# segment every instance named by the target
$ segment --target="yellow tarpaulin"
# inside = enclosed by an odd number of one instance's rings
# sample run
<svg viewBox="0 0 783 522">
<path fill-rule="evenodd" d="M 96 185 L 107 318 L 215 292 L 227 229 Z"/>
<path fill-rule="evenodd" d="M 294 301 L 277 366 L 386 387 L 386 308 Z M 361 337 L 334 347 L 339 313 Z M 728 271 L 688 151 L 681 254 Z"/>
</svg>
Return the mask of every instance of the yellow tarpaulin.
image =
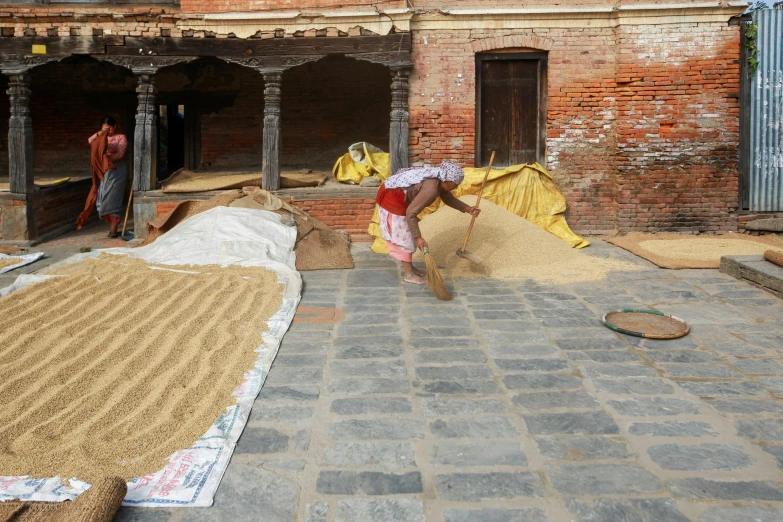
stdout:
<svg viewBox="0 0 783 522">
<path fill-rule="evenodd" d="M 511 166 L 504 169 L 493 169 L 490 173 L 482 197 L 528 220 L 570 244 L 575 248 L 583 248 L 589 245 L 588 241 L 577 235 L 570 229 L 563 215 L 566 209 L 566 200 L 551 177 L 540 164 L 532 164 Z M 478 194 L 486 169 L 480 168 L 465 168 L 465 179 L 453 193 L 458 197 Z M 378 218 L 377 204 L 374 215 L 368 230 L 369 234 L 376 238 L 371 249 L 378 253 L 388 253 L 385 243 L 382 238 Z M 439 198 L 434 204 L 424 210 L 419 216 L 421 218 L 435 211 L 444 204 Z"/>
<path fill-rule="evenodd" d="M 349 152 L 337 160 L 332 171 L 336 179 L 343 183 L 354 184 L 358 184 L 366 177 L 372 176 L 377 177 L 380 181 L 384 181 L 389 175 L 389 165 L 390 161 L 389 154 L 374 146 L 364 142 L 360 142 L 349 147 Z"/>
</svg>

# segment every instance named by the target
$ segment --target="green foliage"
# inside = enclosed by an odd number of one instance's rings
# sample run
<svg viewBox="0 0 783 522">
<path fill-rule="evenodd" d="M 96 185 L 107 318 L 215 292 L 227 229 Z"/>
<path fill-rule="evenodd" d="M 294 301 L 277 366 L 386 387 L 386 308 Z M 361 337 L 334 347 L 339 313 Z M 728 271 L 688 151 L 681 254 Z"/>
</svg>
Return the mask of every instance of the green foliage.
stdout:
<svg viewBox="0 0 783 522">
<path fill-rule="evenodd" d="M 758 30 L 758 26 L 752 22 L 746 25 L 745 33 L 746 39 L 745 45 L 748 51 L 748 56 L 749 76 L 753 77 L 759 65 L 758 56 L 757 38 Z"/>
</svg>

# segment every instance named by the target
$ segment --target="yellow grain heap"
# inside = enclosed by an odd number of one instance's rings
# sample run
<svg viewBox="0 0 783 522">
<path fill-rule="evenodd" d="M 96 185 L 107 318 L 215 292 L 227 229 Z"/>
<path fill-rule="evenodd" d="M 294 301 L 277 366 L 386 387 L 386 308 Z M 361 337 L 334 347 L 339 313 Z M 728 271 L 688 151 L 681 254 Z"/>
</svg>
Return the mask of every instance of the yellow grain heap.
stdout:
<svg viewBox="0 0 783 522">
<path fill-rule="evenodd" d="M 466 250 L 482 259 L 482 263 L 473 263 L 456 255 L 456 250 L 462 246 L 471 216 L 445 207 L 423 219 L 420 226 L 422 234 L 439 264 L 445 268 L 448 275 L 465 277 L 488 276 L 501 279 L 527 279 L 558 284 L 603 280 L 611 271 L 631 271 L 640 269 L 637 265 L 623 261 L 594 257 L 583 251 L 572 248 L 569 244 L 522 218 L 486 200 L 480 203 L 481 213 L 477 219 Z M 460 199 L 468 204 L 475 205 L 476 196 L 467 196 Z"/>
</svg>

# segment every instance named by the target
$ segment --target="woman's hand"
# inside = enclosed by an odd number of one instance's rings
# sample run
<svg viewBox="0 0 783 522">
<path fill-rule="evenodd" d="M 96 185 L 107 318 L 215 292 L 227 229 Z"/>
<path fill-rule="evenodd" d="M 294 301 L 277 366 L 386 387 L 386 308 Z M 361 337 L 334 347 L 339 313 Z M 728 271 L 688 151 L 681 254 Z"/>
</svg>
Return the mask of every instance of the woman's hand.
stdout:
<svg viewBox="0 0 783 522">
<path fill-rule="evenodd" d="M 415 239 L 415 243 L 417 248 L 423 251 L 424 248 L 428 247 L 428 243 L 422 238 L 420 237 Z"/>
<path fill-rule="evenodd" d="M 465 209 L 465 213 L 467 213 L 473 216 L 477 216 L 479 215 L 481 211 L 480 209 L 476 207 L 470 206 Z"/>
</svg>

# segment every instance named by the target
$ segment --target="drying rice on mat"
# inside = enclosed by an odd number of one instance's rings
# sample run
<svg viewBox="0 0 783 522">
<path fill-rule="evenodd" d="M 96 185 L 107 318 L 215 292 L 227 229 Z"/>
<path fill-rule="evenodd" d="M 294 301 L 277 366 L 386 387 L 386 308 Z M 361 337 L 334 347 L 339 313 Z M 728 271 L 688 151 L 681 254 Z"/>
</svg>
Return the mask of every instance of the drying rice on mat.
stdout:
<svg viewBox="0 0 783 522">
<path fill-rule="evenodd" d="M 677 269 L 700 268 L 720 268 L 720 257 L 730 255 L 761 255 L 768 250 L 783 253 L 783 240 L 774 235 L 754 237 L 736 233 L 730 233 L 722 235 L 691 235 L 668 233 L 656 234 L 631 234 L 609 238 L 608 242 L 627 250 L 663 268 Z"/>
<path fill-rule="evenodd" d="M 242 383 L 245 372 L 253 368 L 268 320 L 282 305 L 282 287 L 275 272 L 261 267 L 203 265 L 157 269 L 143 261 L 123 256 L 105 254 L 55 270 L 57 276 L 0 298 L 0 437 L 0 475 L 60 476 L 92 482 L 103 476 L 139 477 L 161 470 L 175 451 L 192 446 L 235 401 L 231 394 Z"/>
<path fill-rule="evenodd" d="M 594 257 L 579 250 L 541 228 L 489 201 L 483 200 L 480 205 L 481 213 L 476 220 L 466 251 L 481 258 L 482 263 L 475 263 L 456 256 L 456 250 L 462 246 L 472 216 L 447 209 L 442 209 L 423 219 L 420 224 L 422 235 L 427 241 L 436 260 L 449 276 L 475 277 L 486 276 L 502 279 L 531 279 L 541 282 L 561 284 L 603 280 L 610 272 L 640 270 L 639 266 L 628 262 Z M 464 196 L 461 200 L 470 205 L 475 205 L 476 196 Z"/>
<path fill-rule="evenodd" d="M 0 258 L 0 270 L 17 264 L 21 262 L 22 261 L 18 258 Z"/>
</svg>

